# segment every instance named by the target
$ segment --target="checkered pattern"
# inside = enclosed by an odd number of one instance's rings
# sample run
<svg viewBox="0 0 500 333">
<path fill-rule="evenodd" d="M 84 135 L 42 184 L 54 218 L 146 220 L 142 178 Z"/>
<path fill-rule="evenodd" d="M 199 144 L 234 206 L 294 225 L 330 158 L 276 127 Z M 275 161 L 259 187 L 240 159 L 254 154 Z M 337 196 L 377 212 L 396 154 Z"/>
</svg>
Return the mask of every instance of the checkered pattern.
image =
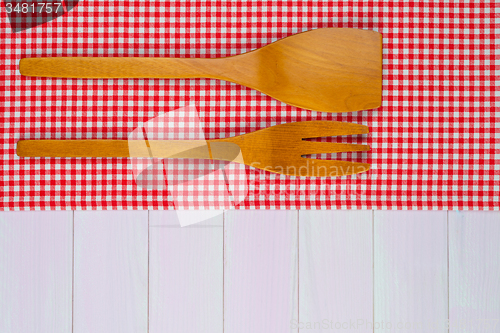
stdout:
<svg viewBox="0 0 500 333">
<path fill-rule="evenodd" d="M 55 209 L 140 209 L 217 208 L 233 204 L 236 208 L 281 209 L 500 209 L 500 94 L 498 89 L 500 70 L 500 4 L 496 0 L 344 1 L 241 1 L 178 0 L 174 1 L 100 1 L 84 0 L 68 13 L 44 25 L 13 34 L 5 10 L 0 13 L 0 63 L 1 147 L 0 202 L 2 210 Z M 380 109 L 340 114 L 317 113 L 288 106 L 256 91 L 230 83 L 214 80 L 93 80 L 28 78 L 18 75 L 18 61 L 23 57 L 68 56 L 220 57 L 246 52 L 292 34 L 320 27 L 346 27 L 377 30 L 383 34 L 384 52 L 383 105 Z M 371 152 L 344 154 L 337 158 L 371 163 L 372 169 L 367 173 L 341 178 L 303 178 L 282 176 L 249 168 L 197 160 L 173 161 L 143 161 L 145 173 L 134 174 L 134 161 L 118 158 L 89 158 L 79 159 L 41 158 L 21 159 L 14 154 L 18 139 L 126 139 L 136 128 L 143 128 L 149 120 L 188 105 L 195 106 L 206 138 L 210 139 L 241 134 L 285 122 L 322 119 L 361 123 L 370 126 L 371 134 L 340 139 L 344 142 L 368 143 L 372 148 Z M 164 173 L 164 186 L 159 186 L 149 174 Z M 205 182 L 206 187 L 190 184 L 192 180 Z"/>
<path fill-rule="evenodd" d="M 241 164 L 218 161 L 187 159 L 168 159 L 134 158 L 128 160 L 131 165 L 134 178 L 139 189 L 145 188 L 150 191 L 156 190 L 162 192 L 166 192 L 170 194 L 169 200 L 175 208 L 184 209 L 202 207 L 206 209 L 231 209 L 244 199 L 248 191 L 248 185 L 245 167 Z M 137 128 L 128 136 L 128 140 L 141 140 L 146 147 L 146 140 L 195 140 L 199 142 L 199 146 L 208 150 L 204 131 L 198 110 L 193 106 L 189 106 L 161 114 L 149 120 Z"/>
</svg>

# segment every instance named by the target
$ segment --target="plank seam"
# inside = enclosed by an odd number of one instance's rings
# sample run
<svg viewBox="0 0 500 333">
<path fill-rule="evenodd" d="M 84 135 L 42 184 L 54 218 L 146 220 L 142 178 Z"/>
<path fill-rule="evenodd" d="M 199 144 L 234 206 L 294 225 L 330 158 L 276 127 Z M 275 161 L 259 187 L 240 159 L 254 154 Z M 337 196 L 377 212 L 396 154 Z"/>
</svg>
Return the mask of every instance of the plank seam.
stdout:
<svg viewBox="0 0 500 333">
<path fill-rule="evenodd" d="M 299 215 L 300 217 L 299 210 L 297 210 L 297 321 L 300 322 L 300 255 L 299 248 L 300 250 L 299 243 L 300 245 L 299 232 L 299 224 L 300 222 Z M 297 329 L 297 332 L 300 332 L 300 325 Z"/>
<path fill-rule="evenodd" d="M 449 285 L 450 277 L 450 256 L 449 229 L 449 211 L 446 212 L 447 232 L 447 302 L 447 311 L 448 325 L 447 330 L 449 333 L 450 329 L 450 324 L 449 326 L 450 320 L 450 289 Z"/>
<path fill-rule="evenodd" d="M 374 229 L 375 215 L 375 210 L 372 210 L 372 310 L 372 317 L 373 315 L 372 321 L 375 322 L 375 272 L 374 263 L 375 265 L 374 256 L 375 253 L 374 248 L 374 233 L 375 227 Z M 375 325 L 373 325 L 373 327 L 372 332 L 375 333 Z"/>
<path fill-rule="evenodd" d="M 148 209 L 148 223 L 147 227 L 148 237 L 148 241 L 147 262 L 147 278 L 148 282 L 147 287 L 147 332 L 149 333 L 150 329 L 149 330 L 150 319 L 149 314 L 150 316 L 150 212 Z"/>
<path fill-rule="evenodd" d="M 75 241 L 75 236 L 74 238 L 75 232 L 75 212 L 73 209 L 72 214 L 72 297 L 71 322 L 71 332 L 73 333 L 74 331 L 74 285 L 74 281 L 75 255 L 75 245 L 74 247 Z"/>
<path fill-rule="evenodd" d="M 222 332 L 224 333 L 225 327 L 225 293 L 224 295 L 225 287 L 225 250 L 226 252 L 225 245 L 225 224 L 226 212 L 224 209 L 222 213 L 223 225 L 223 252 L 222 250 L 223 258 L 223 263 L 222 267 L 223 269 L 222 274 L 223 272 L 222 285 L 223 283 L 222 290 L 222 296 L 223 294 L 222 304 L 223 312 L 222 310 L 223 327 L 222 325 L 223 330 Z"/>
</svg>

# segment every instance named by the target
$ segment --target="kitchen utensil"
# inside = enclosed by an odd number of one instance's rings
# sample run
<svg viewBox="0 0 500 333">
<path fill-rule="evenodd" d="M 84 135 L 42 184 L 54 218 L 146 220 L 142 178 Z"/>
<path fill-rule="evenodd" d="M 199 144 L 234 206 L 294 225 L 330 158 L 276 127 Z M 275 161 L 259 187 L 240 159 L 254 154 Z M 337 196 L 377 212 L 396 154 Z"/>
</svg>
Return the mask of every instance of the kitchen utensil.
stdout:
<svg viewBox="0 0 500 333">
<path fill-rule="evenodd" d="M 76 78 L 211 78 L 229 81 L 255 89 L 285 103 L 305 109 L 328 112 L 345 112 L 376 108 L 381 105 L 382 85 L 382 35 L 376 31 L 346 28 L 321 28 L 293 35 L 277 41 L 261 48 L 243 54 L 222 58 L 170 58 L 138 57 L 69 57 L 25 58 L 20 61 L 20 74 L 27 76 Z"/>
<path fill-rule="evenodd" d="M 329 177 L 349 175 L 366 171 L 370 169 L 370 164 L 344 161 L 315 159 L 302 157 L 306 155 L 324 153 L 336 153 L 352 151 L 366 151 L 371 148 L 367 145 L 325 142 L 311 142 L 303 139 L 330 136 L 364 134 L 369 132 L 368 127 L 364 125 L 331 121 L 304 121 L 306 122 L 285 123 L 238 136 L 228 138 L 208 140 L 149 140 L 145 138 L 141 140 L 20 140 L 17 145 L 17 155 L 23 157 L 142 157 L 165 158 L 196 158 L 231 161 L 248 165 L 252 167 L 276 173 L 294 176 L 306 176 Z"/>
</svg>

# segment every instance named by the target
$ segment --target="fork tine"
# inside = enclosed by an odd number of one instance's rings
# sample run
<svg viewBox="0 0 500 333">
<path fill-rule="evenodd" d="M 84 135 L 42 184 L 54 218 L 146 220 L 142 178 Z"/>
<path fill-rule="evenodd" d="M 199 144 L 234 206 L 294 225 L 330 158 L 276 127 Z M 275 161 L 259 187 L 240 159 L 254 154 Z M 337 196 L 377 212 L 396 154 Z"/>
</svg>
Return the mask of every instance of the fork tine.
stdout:
<svg viewBox="0 0 500 333">
<path fill-rule="evenodd" d="M 334 153 L 356 151 L 366 151 L 370 150 L 370 146 L 366 145 L 354 144 L 339 143 L 325 142 L 318 142 L 304 141 L 299 144 L 297 148 L 301 155 L 317 154 L 324 153 Z"/>
<path fill-rule="evenodd" d="M 324 177 L 343 176 L 355 174 L 365 172 L 370 169 L 370 164 L 364 163 L 352 162 L 333 160 L 322 160 L 307 158 L 301 158 L 304 160 L 303 165 L 307 167 L 308 173 L 309 176 Z"/>
<path fill-rule="evenodd" d="M 370 169 L 370 164 L 364 163 L 340 161 L 336 160 L 323 160 L 298 157 L 300 158 L 293 159 L 289 161 L 288 165 L 262 167 L 259 163 L 251 165 L 254 167 L 273 172 L 292 176 L 325 177 L 333 177 L 350 175 L 365 172 Z"/>
<path fill-rule="evenodd" d="M 309 121 L 290 123 L 282 124 L 274 126 L 274 130 L 282 131 L 286 133 L 293 133 L 299 138 L 310 138 L 330 136 L 365 134 L 370 132 L 368 126 L 359 124 L 331 121 L 318 121 Z"/>
</svg>

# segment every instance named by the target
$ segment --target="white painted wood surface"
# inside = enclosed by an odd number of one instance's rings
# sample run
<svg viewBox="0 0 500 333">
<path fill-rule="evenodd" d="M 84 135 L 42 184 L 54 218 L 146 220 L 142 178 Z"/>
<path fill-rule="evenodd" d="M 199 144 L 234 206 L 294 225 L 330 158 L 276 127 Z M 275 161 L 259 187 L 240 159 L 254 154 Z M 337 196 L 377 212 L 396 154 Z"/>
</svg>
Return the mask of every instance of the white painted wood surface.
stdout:
<svg viewBox="0 0 500 333">
<path fill-rule="evenodd" d="M 298 289 L 297 227 L 298 211 L 238 211 L 233 210 L 225 212 L 224 231 L 224 333 L 241 333 L 270 332 L 274 333 L 297 332 L 292 326 L 293 320 L 298 320 Z"/>
<path fill-rule="evenodd" d="M 72 212 L 0 212 L 0 332 L 104 332 L 108 333 L 137 332 L 297 332 L 296 325 L 326 318 L 334 320 L 366 315 L 365 321 L 386 327 L 375 332 L 399 331 L 394 328 L 388 329 L 387 324 L 408 323 L 415 328 L 398 330 L 408 332 L 448 332 L 445 327 L 448 317 L 452 320 L 449 332 L 499 332 L 500 296 L 500 212 L 327 211 L 230 211 L 205 223 L 178 228 L 175 212 L 150 212 L 146 212 L 102 211 L 98 212 L 75 212 L 74 229 Z M 300 332 L 322 332 L 303 328 Z M 183 216 L 184 225 L 191 222 Z"/>
<path fill-rule="evenodd" d="M 128 333 L 147 332 L 148 327 L 148 211 L 75 211 L 74 218 L 74 288 L 73 333 L 109 333 L 113 332 Z"/>
<path fill-rule="evenodd" d="M 72 320 L 72 239 L 73 235 L 72 212 L 50 211 L 41 212 L 0 212 L 0 333 L 71 332 Z"/>
<path fill-rule="evenodd" d="M 149 333 L 161 332 L 176 333 L 196 332 L 211 333 L 219 333 L 223 331 L 223 213 L 206 221 L 185 227 L 180 226 L 181 220 L 189 220 L 189 213 L 195 215 L 191 219 L 199 219 L 198 212 L 194 211 L 184 211 L 181 217 L 177 216 L 177 211 L 150 211 L 150 258 L 149 291 L 150 299 L 149 316 L 150 324 Z"/>
<path fill-rule="evenodd" d="M 448 332 L 446 325 L 448 317 L 447 218 L 446 212 L 420 211 L 413 212 L 397 211 L 374 211 L 374 321 L 373 326 L 376 332 L 389 332 L 399 329 L 408 332 Z"/>
<path fill-rule="evenodd" d="M 372 211 L 300 211 L 299 220 L 299 329 L 308 332 L 330 332 L 334 331 L 351 332 L 373 332 L 373 329 L 366 328 L 366 321 L 373 322 L 373 292 Z"/>
<path fill-rule="evenodd" d="M 449 211 L 450 270 L 450 296 L 449 300 L 450 312 L 450 333 L 465 332 L 483 333 L 490 332 L 500 332 L 500 214 L 496 212 L 480 212 L 476 211 L 462 212 L 455 212 Z"/>
</svg>

